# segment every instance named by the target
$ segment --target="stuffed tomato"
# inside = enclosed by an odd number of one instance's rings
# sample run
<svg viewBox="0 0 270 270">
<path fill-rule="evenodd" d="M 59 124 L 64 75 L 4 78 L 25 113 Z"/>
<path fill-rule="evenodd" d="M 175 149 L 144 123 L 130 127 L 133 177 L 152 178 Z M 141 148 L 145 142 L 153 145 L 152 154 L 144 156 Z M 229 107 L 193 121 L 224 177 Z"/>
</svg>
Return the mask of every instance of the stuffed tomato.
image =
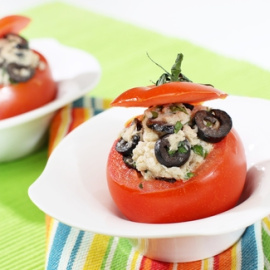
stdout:
<svg viewBox="0 0 270 270">
<path fill-rule="evenodd" d="M 181 222 L 199 219 L 215 215 L 234 207 L 237 203 L 244 187 L 246 175 L 246 161 L 244 147 L 233 125 L 232 120 L 228 113 L 217 108 L 211 108 L 204 106 L 201 102 L 216 98 L 225 98 L 226 94 L 210 86 L 195 84 L 189 80 L 181 73 L 179 63 L 183 59 L 178 57 L 176 63 L 173 67 L 171 75 L 167 73 L 166 80 L 159 79 L 156 86 L 130 89 L 115 99 L 112 105 L 117 106 L 149 106 L 142 115 L 136 116 L 128 122 L 114 142 L 108 158 L 107 169 L 107 176 L 108 186 L 113 199 L 119 209 L 128 219 L 136 222 L 155 223 L 164 223 Z M 173 73 L 177 64 L 178 66 L 176 79 L 173 79 Z"/>
<path fill-rule="evenodd" d="M 0 20 L 0 120 L 12 117 L 38 108 L 50 102 L 55 99 L 57 92 L 57 88 L 52 76 L 48 63 L 44 56 L 38 52 L 30 49 L 28 42 L 26 39 L 19 35 L 19 33 L 24 27 L 28 25 L 30 21 L 27 17 L 14 15 L 5 17 Z"/>
</svg>

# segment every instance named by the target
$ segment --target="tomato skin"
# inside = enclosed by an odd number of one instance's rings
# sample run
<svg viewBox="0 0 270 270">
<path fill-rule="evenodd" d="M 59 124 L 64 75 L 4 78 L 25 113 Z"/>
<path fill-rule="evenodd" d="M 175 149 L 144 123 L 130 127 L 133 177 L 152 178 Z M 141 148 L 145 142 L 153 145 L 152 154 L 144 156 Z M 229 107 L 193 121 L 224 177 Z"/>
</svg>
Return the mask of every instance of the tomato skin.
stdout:
<svg viewBox="0 0 270 270">
<path fill-rule="evenodd" d="M 135 107 L 148 107 L 162 104 L 171 103 L 191 103 L 196 104 L 205 101 L 220 98 L 224 98 L 228 95 L 216 89 L 211 86 L 188 82 L 169 82 L 158 86 L 153 85 L 146 87 L 136 87 L 128 90 L 119 95 L 111 104 L 112 106 Z"/>
<path fill-rule="evenodd" d="M 31 20 L 27 17 L 19 15 L 9 15 L 11 16 L 7 16 L 0 19 L 0 38 L 9 33 L 12 33 L 17 34 L 30 23 Z"/>
<path fill-rule="evenodd" d="M 124 163 L 121 156 L 115 149 L 114 144 L 108 157 L 107 170 L 107 176 L 108 186 L 113 199 L 120 211 L 131 221 L 149 223 L 168 223 L 189 221 L 208 217 L 225 211 L 235 206 L 242 192 L 244 186 L 246 174 L 246 161 L 244 148 L 240 139 L 235 130 L 233 128 L 230 133 L 220 142 L 215 144 L 213 149 L 207 156 L 205 161 L 195 172 L 195 176 L 186 182 L 180 181 L 173 183 L 157 180 L 144 181 L 141 175 L 134 170 L 127 167 Z"/>
<path fill-rule="evenodd" d="M 33 51 L 39 55 L 41 61 L 45 63 L 45 69 L 39 70 L 41 69 L 37 68 L 33 77 L 25 82 L 16 83 L 8 85 L 0 85 L 0 120 L 12 117 L 35 109 L 40 107 L 46 104 L 55 99 L 57 91 L 57 86 L 52 77 L 51 71 L 47 61 L 44 56 L 39 53 L 35 51 Z"/>
</svg>

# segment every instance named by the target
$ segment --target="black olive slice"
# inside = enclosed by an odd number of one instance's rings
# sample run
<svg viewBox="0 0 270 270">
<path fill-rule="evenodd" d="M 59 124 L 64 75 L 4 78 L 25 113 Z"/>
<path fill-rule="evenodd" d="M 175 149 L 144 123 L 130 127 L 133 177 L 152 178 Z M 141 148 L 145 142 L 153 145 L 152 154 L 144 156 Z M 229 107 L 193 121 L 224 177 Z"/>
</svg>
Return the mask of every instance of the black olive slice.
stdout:
<svg viewBox="0 0 270 270">
<path fill-rule="evenodd" d="M 232 127 L 232 120 L 230 116 L 224 111 L 216 109 L 213 109 L 209 111 L 203 110 L 197 111 L 194 117 L 194 121 L 198 128 L 198 137 L 203 140 L 207 142 L 214 143 L 221 141 L 230 131 Z"/>
<path fill-rule="evenodd" d="M 183 103 L 184 106 L 192 111 L 194 107 L 194 105 L 187 103 Z"/>
<path fill-rule="evenodd" d="M 157 180 L 164 181 L 170 183 L 175 183 L 177 180 L 174 178 L 168 178 L 162 177 L 158 177 L 154 179 Z"/>
<path fill-rule="evenodd" d="M 134 161 L 131 156 L 123 156 L 123 160 L 124 162 L 127 166 L 128 167 L 132 169 L 136 169 L 136 165 Z"/>
<path fill-rule="evenodd" d="M 16 82 L 24 82 L 30 79 L 34 74 L 34 69 L 31 68 L 31 67 L 20 65 L 16 63 L 11 63 L 7 65 L 6 69 L 10 77 L 11 81 Z"/>
<path fill-rule="evenodd" d="M 29 49 L 29 45 L 27 40 L 21 36 L 17 34 L 11 33 L 9 33 L 4 36 L 7 40 L 11 41 L 15 41 L 17 45 L 15 46 L 19 49 Z"/>
<path fill-rule="evenodd" d="M 137 118 L 134 118 L 133 123 L 132 121 L 132 125 L 135 124 L 136 126 L 137 131 L 140 131 L 142 129 L 142 125 L 141 121 Z"/>
<path fill-rule="evenodd" d="M 174 167 L 174 166 L 178 167 L 186 163 L 190 155 L 190 146 L 187 140 L 185 140 L 181 142 L 179 142 L 179 146 L 178 150 L 173 153 L 170 153 L 169 148 L 170 148 L 170 144 L 169 143 L 168 138 L 171 134 L 168 134 L 156 141 L 155 146 L 155 155 L 159 163 L 167 167 Z"/>
<path fill-rule="evenodd" d="M 148 128 L 149 128 L 157 132 L 158 133 L 163 135 L 168 134 L 173 134 L 174 132 L 174 125 L 170 125 L 166 123 L 159 121 L 153 121 L 149 119 L 146 124 Z"/>
<path fill-rule="evenodd" d="M 131 156 L 132 154 L 133 149 L 135 148 L 138 143 L 140 139 L 140 136 L 136 134 L 132 136 L 132 140 L 128 142 L 126 141 L 122 138 L 117 142 L 115 147 L 116 151 L 123 155 L 124 156 Z"/>
</svg>

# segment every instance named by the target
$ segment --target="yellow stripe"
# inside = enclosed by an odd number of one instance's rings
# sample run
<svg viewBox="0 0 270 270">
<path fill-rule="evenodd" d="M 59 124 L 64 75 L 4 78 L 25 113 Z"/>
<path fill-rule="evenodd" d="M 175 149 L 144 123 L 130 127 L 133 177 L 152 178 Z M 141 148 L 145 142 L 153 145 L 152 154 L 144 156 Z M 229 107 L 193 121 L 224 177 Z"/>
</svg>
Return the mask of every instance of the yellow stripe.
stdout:
<svg viewBox="0 0 270 270">
<path fill-rule="evenodd" d="M 46 237 L 47 235 L 46 248 L 46 252 L 48 252 L 49 246 L 49 241 L 51 238 L 53 226 L 55 222 L 56 221 L 52 218 L 50 218 L 48 222 L 47 226 L 46 230 L 47 228 Z"/>
<path fill-rule="evenodd" d="M 263 222 L 270 232 L 270 221 L 269 217 L 265 217 L 264 219 L 263 217 Z"/>
<path fill-rule="evenodd" d="M 131 270 L 136 270 L 136 265 L 138 258 L 140 254 L 138 251 L 135 251 L 134 256 L 133 254 L 133 258 L 131 264 Z"/>
<path fill-rule="evenodd" d="M 64 138 L 67 133 L 69 125 L 71 120 L 70 117 L 71 105 L 66 105 L 68 106 L 63 107 L 60 112 L 61 118 L 61 124 L 58 129 L 56 138 L 55 139 L 53 145 L 53 149 L 57 146 L 60 141 Z"/>
<path fill-rule="evenodd" d="M 89 119 L 90 119 L 91 115 L 92 117 L 92 113 L 89 109 L 85 109 L 84 112 L 84 117 L 85 121 Z"/>
<path fill-rule="evenodd" d="M 209 268 L 209 260 L 208 259 L 204 259 L 203 262 L 203 270 L 208 270 Z"/>
<path fill-rule="evenodd" d="M 111 107 L 110 104 L 112 100 L 110 99 L 103 99 L 103 109 L 107 109 Z"/>
<path fill-rule="evenodd" d="M 236 270 L 237 268 L 237 244 L 236 244 L 232 246 L 231 251 L 232 260 L 231 261 L 231 270 Z"/>
<path fill-rule="evenodd" d="M 89 269 L 93 270 L 97 270 L 101 269 L 102 264 L 108 245 L 110 238 L 110 236 L 96 234 L 92 242 L 89 250 L 88 253 L 85 264 L 83 269 L 85 270 L 89 270 Z"/>
</svg>

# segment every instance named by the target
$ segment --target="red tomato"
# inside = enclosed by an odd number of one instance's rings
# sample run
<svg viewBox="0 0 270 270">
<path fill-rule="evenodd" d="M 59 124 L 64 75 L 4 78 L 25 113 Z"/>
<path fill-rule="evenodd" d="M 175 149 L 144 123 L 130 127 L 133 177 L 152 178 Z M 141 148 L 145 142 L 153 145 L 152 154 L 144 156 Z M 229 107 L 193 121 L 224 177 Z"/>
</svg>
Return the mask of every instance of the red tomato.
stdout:
<svg viewBox="0 0 270 270">
<path fill-rule="evenodd" d="M 30 19 L 24 16 L 16 15 L 9 15 L 11 16 L 7 16 L 1 19 L 0 20 L 0 37 L 2 37 L 6 34 L 8 33 L 12 33 L 17 34 L 30 23 Z"/>
<path fill-rule="evenodd" d="M 169 103 L 175 103 L 179 102 L 184 103 L 200 103 L 204 101 L 220 98 L 224 98 L 228 95 L 210 86 L 189 82 L 170 82 L 157 86 L 154 85 L 146 87 L 138 87 L 130 89 L 124 92 L 117 97 L 111 104 L 113 106 L 136 107 L 146 107 Z"/>
<path fill-rule="evenodd" d="M 114 201 L 121 212 L 131 221 L 149 223 L 164 223 L 181 222 L 199 219 L 211 216 L 225 211 L 235 206 L 241 194 L 245 182 L 246 172 L 246 161 L 244 149 L 240 139 L 233 128 L 228 135 L 220 142 L 214 144 L 214 149 L 209 153 L 204 162 L 195 172 L 195 176 L 186 182 L 178 181 L 174 183 L 170 183 L 159 180 L 143 180 L 142 176 L 136 170 L 128 168 L 124 163 L 121 155 L 115 149 L 114 144 L 109 155 L 107 167 L 107 179 L 110 192 Z"/>
<path fill-rule="evenodd" d="M 50 69 L 46 60 L 40 53 L 36 52 L 39 56 L 41 61 L 45 63 L 46 65 L 44 70 L 36 69 L 35 74 L 32 78 L 25 82 L 16 83 L 8 85 L 2 86 L 0 84 L 0 120 L 18 115 L 35 109 L 42 106 L 55 99 L 57 91 L 56 83 L 53 80 Z"/>
</svg>

